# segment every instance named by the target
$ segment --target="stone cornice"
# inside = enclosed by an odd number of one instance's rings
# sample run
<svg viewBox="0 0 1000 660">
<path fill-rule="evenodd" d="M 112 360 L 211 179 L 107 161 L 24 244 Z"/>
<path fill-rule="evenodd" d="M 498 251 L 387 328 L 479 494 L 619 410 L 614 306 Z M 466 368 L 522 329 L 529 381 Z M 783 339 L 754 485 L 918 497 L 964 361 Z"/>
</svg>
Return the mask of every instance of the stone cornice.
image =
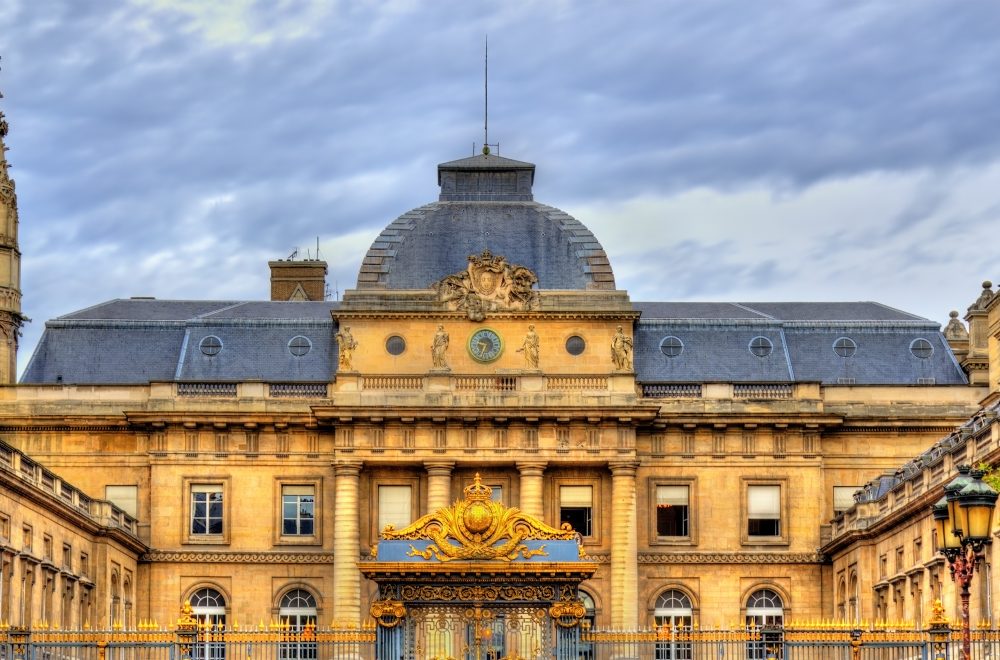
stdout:
<svg viewBox="0 0 1000 660">
<path fill-rule="evenodd" d="M 638 553 L 638 564 L 826 564 L 829 560 L 823 553 L 745 552 L 718 553 L 706 552 L 701 552 L 655 553 Z"/>
<path fill-rule="evenodd" d="M 654 421 L 660 405 L 641 402 L 631 404 L 588 407 L 580 406 L 472 406 L 450 407 L 428 406 L 370 406 L 358 405 L 336 406 L 314 406 L 313 410 L 317 420 L 326 423 L 349 423 L 359 420 L 398 421 L 404 419 L 409 421 L 464 422 L 469 419 L 489 420 L 501 417 L 506 421 L 525 422 L 556 419 L 570 421 L 605 421 L 642 423 Z"/>
<path fill-rule="evenodd" d="M 333 553 L 297 552 L 208 552 L 186 551 L 161 551 L 155 550 L 146 553 L 141 556 L 139 561 L 147 563 L 222 563 L 275 564 L 333 564 L 334 558 Z"/>
</svg>

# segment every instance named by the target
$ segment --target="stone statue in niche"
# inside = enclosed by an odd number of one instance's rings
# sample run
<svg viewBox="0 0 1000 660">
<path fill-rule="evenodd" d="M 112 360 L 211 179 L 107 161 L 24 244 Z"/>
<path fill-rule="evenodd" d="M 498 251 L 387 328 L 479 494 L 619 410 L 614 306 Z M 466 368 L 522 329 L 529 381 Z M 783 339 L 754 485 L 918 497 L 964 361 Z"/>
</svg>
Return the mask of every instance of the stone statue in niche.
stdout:
<svg viewBox="0 0 1000 660">
<path fill-rule="evenodd" d="M 354 351 L 357 347 L 357 343 L 350 331 L 350 327 L 343 327 L 335 336 L 338 347 L 338 371 L 352 371 L 353 367 L 352 360 Z"/>
<path fill-rule="evenodd" d="M 615 370 L 620 371 L 632 371 L 632 361 L 633 343 L 632 339 L 624 334 L 622 326 L 619 325 L 611 343 L 611 355 Z"/>
<path fill-rule="evenodd" d="M 529 325 L 527 334 L 525 336 L 521 347 L 516 350 L 524 354 L 526 368 L 530 370 L 539 370 L 539 337 L 534 329 L 535 325 Z"/>
<path fill-rule="evenodd" d="M 537 276 L 527 267 L 509 264 L 505 257 L 493 255 L 487 248 L 479 255 L 469 255 L 467 270 L 446 277 L 433 285 L 439 301 L 446 304 L 449 309 L 465 311 L 470 319 L 477 322 L 484 320 L 486 312 L 499 311 L 530 311 L 538 308 L 538 292 L 533 288 L 538 282 Z"/>
<path fill-rule="evenodd" d="M 450 338 L 443 325 L 438 325 L 437 330 L 432 341 L 431 349 L 432 359 L 432 368 L 440 370 L 448 370 L 449 368 L 446 359 L 446 352 L 450 343 Z"/>
</svg>

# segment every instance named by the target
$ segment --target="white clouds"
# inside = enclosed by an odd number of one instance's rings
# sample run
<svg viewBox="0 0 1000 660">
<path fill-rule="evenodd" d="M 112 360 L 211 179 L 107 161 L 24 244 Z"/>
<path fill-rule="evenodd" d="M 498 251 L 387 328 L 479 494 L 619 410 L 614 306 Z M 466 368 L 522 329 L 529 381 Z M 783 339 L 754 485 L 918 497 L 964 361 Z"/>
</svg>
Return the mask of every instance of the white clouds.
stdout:
<svg viewBox="0 0 1000 660">
<path fill-rule="evenodd" d="M 943 172 L 878 173 L 823 182 L 798 192 L 778 195 L 761 185 L 730 192 L 701 188 L 669 196 L 648 196 L 615 202 L 597 202 L 567 208 L 593 230 L 610 254 L 619 285 L 629 290 L 633 299 L 744 300 L 879 300 L 943 322 L 951 308 L 963 309 L 975 299 L 978 281 L 995 269 L 997 250 L 988 240 L 987 227 L 1000 227 L 1000 209 L 996 181 L 1000 180 L 1000 161 L 984 169 L 966 168 Z M 982 249 L 970 249 L 970 244 L 986 239 Z M 931 204 L 927 197 L 929 189 L 937 199 Z"/>
</svg>

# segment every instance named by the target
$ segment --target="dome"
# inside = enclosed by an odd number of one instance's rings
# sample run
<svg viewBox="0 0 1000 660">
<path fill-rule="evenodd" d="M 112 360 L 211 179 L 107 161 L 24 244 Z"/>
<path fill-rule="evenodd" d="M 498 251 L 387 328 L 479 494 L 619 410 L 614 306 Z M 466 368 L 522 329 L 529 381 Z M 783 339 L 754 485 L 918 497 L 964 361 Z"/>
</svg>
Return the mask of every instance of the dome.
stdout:
<svg viewBox="0 0 1000 660">
<path fill-rule="evenodd" d="M 487 251 L 506 258 L 509 263 L 527 267 L 537 275 L 539 289 L 615 290 L 614 277 L 605 251 L 595 237 L 582 223 L 561 210 L 535 202 L 532 193 L 535 165 L 487 153 L 438 165 L 439 200 L 403 214 L 384 229 L 367 252 L 358 276 L 357 289 L 425 289 L 446 276 L 465 269 L 470 255 L 477 255 Z"/>
</svg>

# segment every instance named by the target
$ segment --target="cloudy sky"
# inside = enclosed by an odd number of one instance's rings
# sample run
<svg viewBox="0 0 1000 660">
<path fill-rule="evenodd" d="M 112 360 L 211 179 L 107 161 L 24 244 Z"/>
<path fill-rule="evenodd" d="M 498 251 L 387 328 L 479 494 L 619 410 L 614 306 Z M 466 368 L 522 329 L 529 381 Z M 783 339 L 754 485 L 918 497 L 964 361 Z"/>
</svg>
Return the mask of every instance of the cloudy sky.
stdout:
<svg viewBox="0 0 1000 660">
<path fill-rule="evenodd" d="M 19 195 L 25 314 L 31 317 L 20 352 L 22 369 L 47 319 L 115 297 L 260 299 L 269 295 L 266 261 L 320 245 L 336 289 L 352 288 L 362 255 L 381 228 L 398 214 L 436 198 L 436 163 L 469 155 L 483 139 L 483 40 L 490 35 L 490 141 L 500 141 L 500 154 L 537 163 L 535 199 L 560 207 L 585 222 L 605 245 L 620 285 L 637 300 L 875 300 L 944 322 L 950 309 L 963 309 L 977 297 L 982 279 L 1000 279 L 1000 4 L 991 0 L 878 2 L 845 0 L 537 2 L 266 0 L 0 0 L 0 88 L 11 131 L 6 144 Z"/>
</svg>

